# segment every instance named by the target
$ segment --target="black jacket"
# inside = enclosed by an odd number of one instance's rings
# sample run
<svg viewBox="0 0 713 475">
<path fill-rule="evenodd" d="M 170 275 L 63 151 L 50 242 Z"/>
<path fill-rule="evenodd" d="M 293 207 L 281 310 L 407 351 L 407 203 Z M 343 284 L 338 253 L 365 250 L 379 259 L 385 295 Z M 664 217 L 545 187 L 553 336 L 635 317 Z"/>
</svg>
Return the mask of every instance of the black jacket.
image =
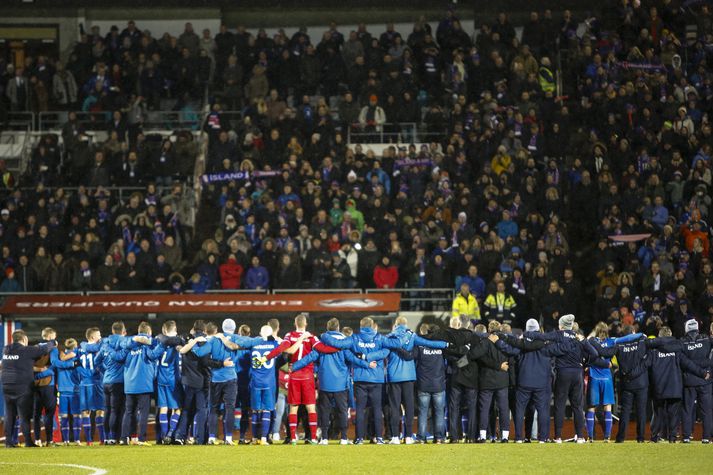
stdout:
<svg viewBox="0 0 713 475">
<path fill-rule="evenodd" d="M 0 376 L 4 394 L 11 396 L 18 396 L 31 391 L 33 387 L 34 377 L 33 366 L 36 360 L 44 355 L 48 354 L 50 350 L 54 348 L 54 342 L 50 342 L 40 346 L 24 346 L 17 343 L 13 343 L 4 347 L 2 355 L 2 370 Z"/>
</svg>

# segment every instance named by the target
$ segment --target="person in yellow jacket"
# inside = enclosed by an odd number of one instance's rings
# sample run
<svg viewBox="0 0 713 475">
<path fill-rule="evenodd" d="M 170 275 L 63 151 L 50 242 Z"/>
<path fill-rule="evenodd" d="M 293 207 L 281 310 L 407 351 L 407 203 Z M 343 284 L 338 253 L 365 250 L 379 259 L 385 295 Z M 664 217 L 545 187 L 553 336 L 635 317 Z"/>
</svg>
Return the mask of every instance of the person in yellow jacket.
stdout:
<svg viewBox="0 0 713 475">
<path fill-rule="evenodd" d="M 470 291 L 470 287 L 468 283 L 465 282 L 461 284 L 459 292 L 454 299 L 452 305 L 452 316 L 457 317 L 464 316 L 470 319 L 480 320 L 480 311 L 478 303 L 475 296 Z"/>
<path fill-rule="evenodd" d="M 538 73 L 539 83 L 541 88 L 544 93 L 550 92 L 555 93 L 556 83 L 555 76 L 552 70 L 550 61 L 548 57 L 542 57 L 541 64 Z"/>
<path fill-rule="evenodd" d="M 512 323 L 515 317 L 513 310 L 516 306 L 516 303 L 514 299 L 510 294 L 506 293 L 505 283 L 502 281 L 497 283 L 496 292 L 489 294 L 486 298 L 484 303 L 485 311 L 485 318 L 489 321 L 496 320 L 501 323 L 513 324 Z"/>
</svg>

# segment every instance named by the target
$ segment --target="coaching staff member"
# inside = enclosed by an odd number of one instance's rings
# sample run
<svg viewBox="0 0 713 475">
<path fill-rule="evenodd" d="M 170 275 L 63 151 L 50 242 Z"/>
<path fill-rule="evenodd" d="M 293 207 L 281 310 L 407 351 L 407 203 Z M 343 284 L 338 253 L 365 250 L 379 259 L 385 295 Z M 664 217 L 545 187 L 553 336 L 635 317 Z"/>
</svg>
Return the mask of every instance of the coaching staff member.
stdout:
<svg viewBox="0 0 713 475">
<path fill-rule="evenodd" d="M 33 406 L 33 388 L 34 376 L 33 367 L 35 360 L 49 353 L 54 347 L 54 342 L 39 346 L 28 346 L 28 337 L 24 331 L 19 330 L 12 333 L 12 344 L 4 346 L 2 357 L 2 371 L 1 378 L 3 389 L 6 412 L 5 417 L 5 447 L 16 447 L 12 443 L 12 433 L 15 426 L 14 420 L 19 414 L 22 433 L 25 435 L 25 447 L 34 447 L 30 430 L 30 422 Z"/>
</svg>

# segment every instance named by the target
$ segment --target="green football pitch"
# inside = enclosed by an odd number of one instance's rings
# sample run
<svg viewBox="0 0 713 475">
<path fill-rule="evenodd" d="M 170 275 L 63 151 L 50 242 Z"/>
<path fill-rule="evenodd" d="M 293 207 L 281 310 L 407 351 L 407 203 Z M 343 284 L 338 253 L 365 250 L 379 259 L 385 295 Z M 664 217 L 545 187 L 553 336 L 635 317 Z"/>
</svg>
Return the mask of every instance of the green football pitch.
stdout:
<svg viewBox="0 0 713 475">
<path fill-rule="evenodd" d="M 597 473 L 654 474 L 709 473 L 713 462 L 713 445 L 689 444 L 599 444 L 518 444 L 383 446 L 270 446 L 104 447 L 66 447 L 31 449 L 0 449 L 0 474 L 62 475 L 67 474 L 95 475 L 114 474 L 223 474 L 235 473 L 276 474 L 282 473 L 301 474 L 374 474 L 379 473 L 410 474 L 461 473 L 466 474 L 515 473 L 527 475 L 533 473 Z"/>
</svg>

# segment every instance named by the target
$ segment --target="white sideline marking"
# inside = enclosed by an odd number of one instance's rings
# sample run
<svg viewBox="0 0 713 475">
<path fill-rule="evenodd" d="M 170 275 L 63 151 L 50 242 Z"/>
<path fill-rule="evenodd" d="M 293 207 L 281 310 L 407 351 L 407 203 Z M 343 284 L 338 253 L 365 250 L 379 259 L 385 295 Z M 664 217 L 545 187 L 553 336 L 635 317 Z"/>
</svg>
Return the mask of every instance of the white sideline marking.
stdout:
<svg viewBox="0 0 713 475">
<path fill-rule="evenodd" d="M 0 462 L 0 465 L 34 465 L 49 466 L 68 467 L 82 469 L 90 471 L 89 475 L 105 475 L 107 472 L 107 470 L 101 468 L 83 465 L 74 464 L 52 463 L 45 463 L 23 462 Z"/>
</svg>

